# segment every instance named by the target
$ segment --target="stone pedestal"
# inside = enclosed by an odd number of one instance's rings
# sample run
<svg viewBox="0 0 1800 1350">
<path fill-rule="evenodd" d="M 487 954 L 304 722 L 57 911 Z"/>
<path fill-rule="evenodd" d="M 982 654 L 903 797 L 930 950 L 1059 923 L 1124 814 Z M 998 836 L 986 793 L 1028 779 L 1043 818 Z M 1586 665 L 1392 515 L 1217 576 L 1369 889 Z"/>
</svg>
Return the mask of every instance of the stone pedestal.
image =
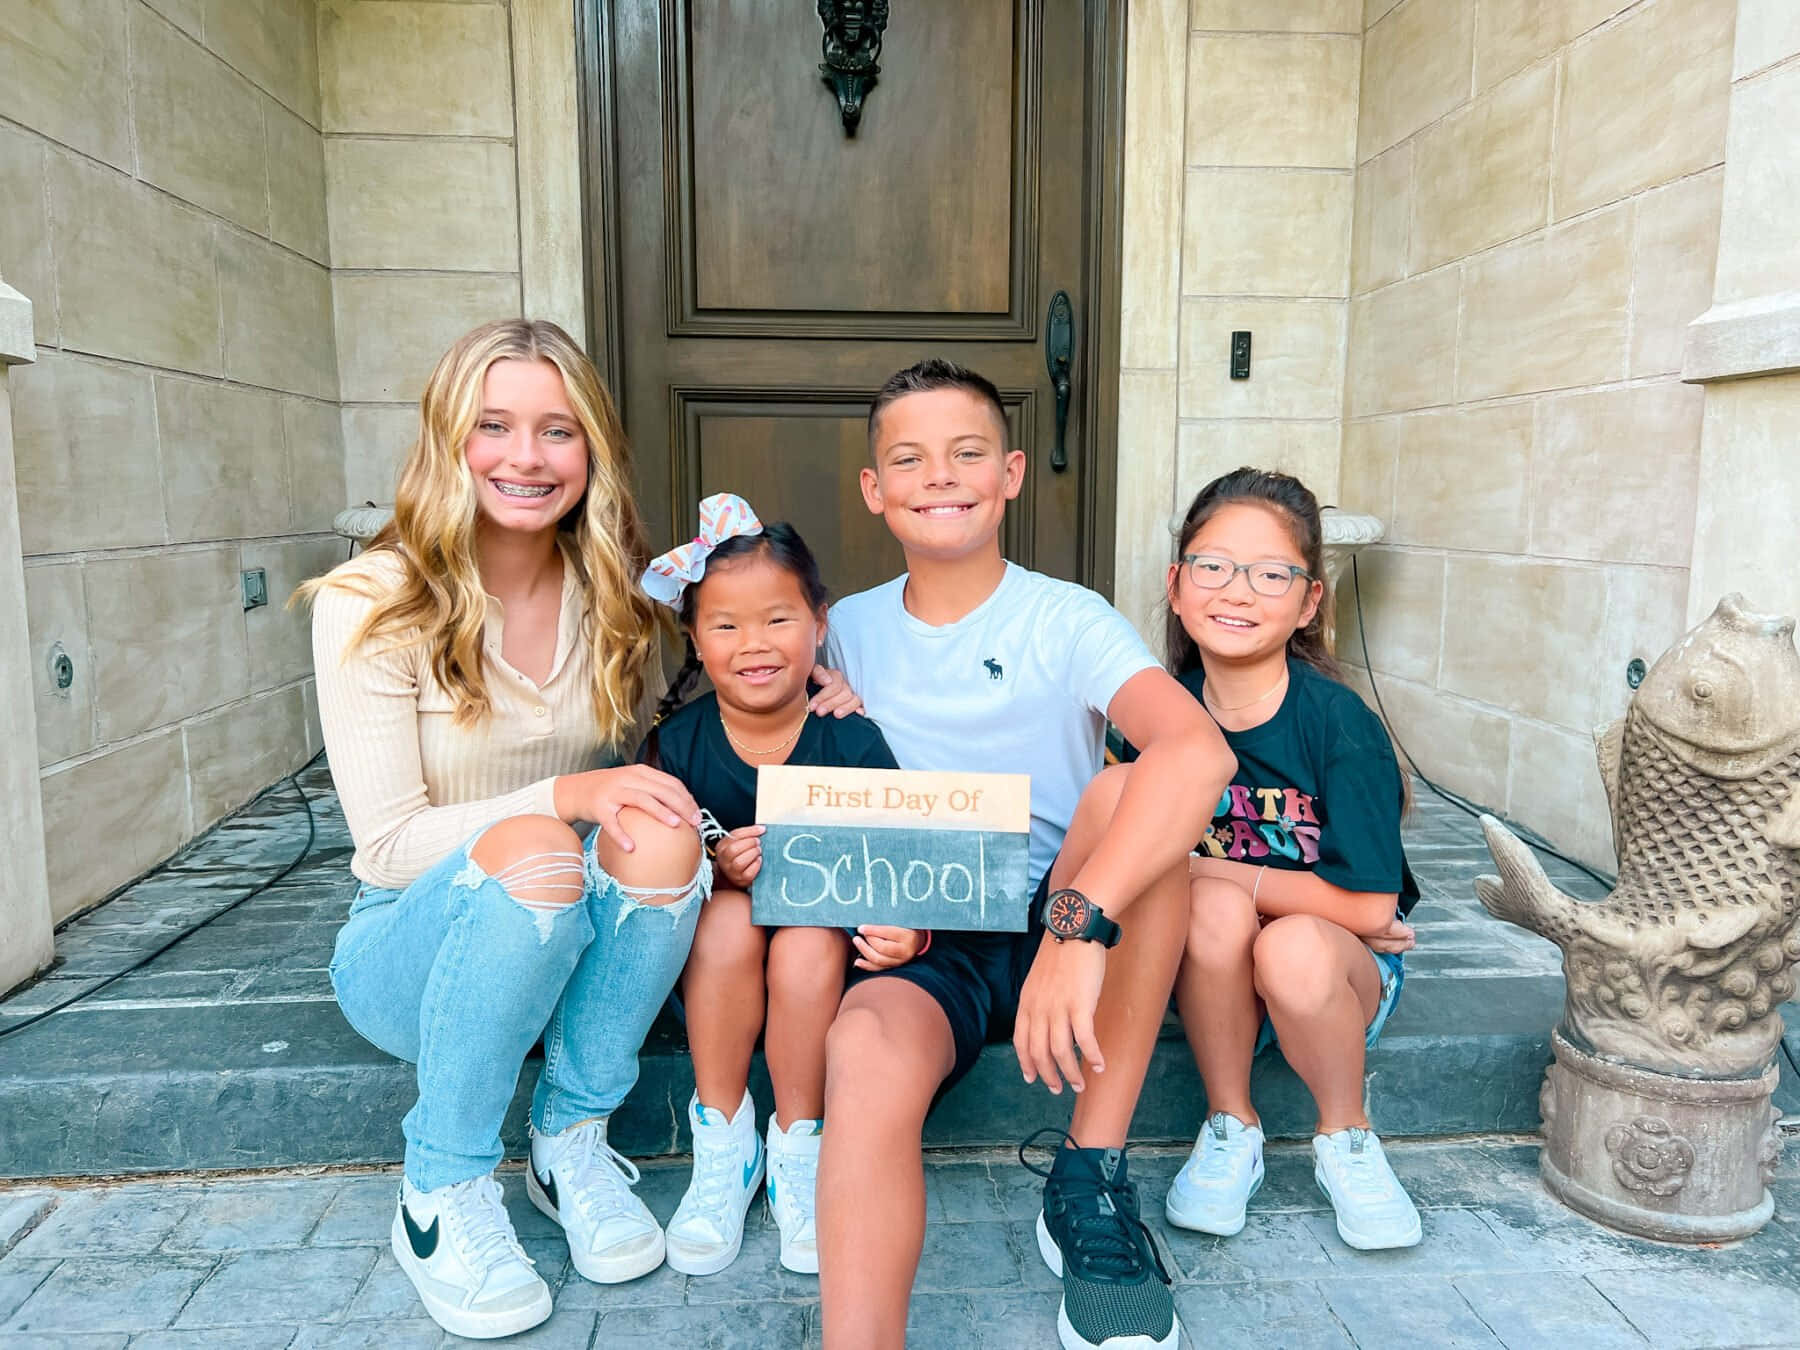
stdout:
<svg viewBox="0 0 1800 1350">
<path fill-rule="evenodd" d="M 1780 1074 L 1774 1065 L 1755 1077 L 1726 1079 L 1681 1077 L 1603 1060 L 1574 1047 L 1559 1029 L 1553 1036 L 1554 1062 L 1547 1071 L 1540 1100 L 1547 1136 L 1539 1167 L 1546 1189 L 1574 1210 L 1620 1231 L 1660 1240 L 1690 1243 L 1739 1239 L 1758 1231 L 1772 1216 L 1773 1200 L 1768 1188 L 1779 1155 L 1778 1113 L 1770 1102 Z"/>
</svg>

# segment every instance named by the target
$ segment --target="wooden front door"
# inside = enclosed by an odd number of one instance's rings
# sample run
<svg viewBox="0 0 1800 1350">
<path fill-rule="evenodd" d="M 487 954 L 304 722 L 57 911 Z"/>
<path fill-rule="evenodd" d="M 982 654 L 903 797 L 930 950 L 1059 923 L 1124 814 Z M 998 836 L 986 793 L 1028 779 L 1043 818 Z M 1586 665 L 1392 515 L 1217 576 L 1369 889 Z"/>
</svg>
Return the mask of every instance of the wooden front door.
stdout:
<svg viewBox="0 0 1800 1350">
<path fill-rule="evenodd" d="M 890 372 L 932 354 L 974 366 L 1001 387 L 1015 445 L 1030 455 L 1026 484 L 1006 523 L 1005 552 L 1023 565 L 1107 588 L 1110 584 L 1116 310 L 1116 140 L 1121 0 L 891 0 L 874 83 L 851 136 L 838 98 L 821 74 L 823 23 L 815 0 L 586 0 L 582 39 L 595 346 L 621 400 L 654 547 L 690 537 L 700 496 L 737 491 L 767 520 L 790 519 L 814 548 L 835 596 L 868 587 L 902 570 L 898 546 L 861 504 L 856 475 L 866 461 L 867 400 Z M 1058 396 L 1046 359 L 1056 293 L 1067 292 L 1074 340 L 1061 454 L 1056 454 Z"/>
</svg>

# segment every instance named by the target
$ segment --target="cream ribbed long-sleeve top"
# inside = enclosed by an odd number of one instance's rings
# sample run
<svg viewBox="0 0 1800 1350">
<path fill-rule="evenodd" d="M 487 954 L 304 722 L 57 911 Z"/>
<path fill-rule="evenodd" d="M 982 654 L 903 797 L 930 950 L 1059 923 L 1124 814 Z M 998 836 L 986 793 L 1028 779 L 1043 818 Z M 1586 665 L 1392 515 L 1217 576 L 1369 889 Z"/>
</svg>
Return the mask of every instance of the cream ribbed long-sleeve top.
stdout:
<svg viewBox="0 0 1800 1350">
<path fill-rule="evenodd" d="M 426 650 L 419 642 L 395 647 L 385 638 L 348 651 L 348 644 L 374 602 L 330 584 L 316 594 L 313 610 L 313 645 L 320 715 L 331 772 L 355 846 L 351 872 L 374 887 L 404 887 L 476 833 L 497 821 L 523 814 L 555 815 L 554 779 L 595 767 L 599 759 L 598 729 L 592 703 L 592 661 L 585 633 L 584 597 L 574 567 L 565 563 L 555 654 L 550 676 L 541 686 L 507 664 L 501 656 L 502 604 L 490 595 L 485 630 L 484 669 L 492 706 L 491 716 L 470 728 L 453 726 L 454 700 L 433 675 Z M 398 584 L 402 564 L 390 553 L 376 551 L 339 566 L 334 576 L 359 575 L 382 587 Z"/>
</svg>

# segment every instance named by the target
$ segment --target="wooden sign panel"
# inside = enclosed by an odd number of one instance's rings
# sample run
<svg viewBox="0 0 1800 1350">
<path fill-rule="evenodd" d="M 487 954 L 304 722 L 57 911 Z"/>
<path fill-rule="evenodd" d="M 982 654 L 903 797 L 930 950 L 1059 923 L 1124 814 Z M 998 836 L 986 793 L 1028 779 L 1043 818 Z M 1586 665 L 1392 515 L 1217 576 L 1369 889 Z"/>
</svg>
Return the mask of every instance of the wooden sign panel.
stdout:
<svg viewBox="0 0 1800 1350">
<path fill-rule="evenodd" d="M 1029 898 L 1029 778 L 1021 775 L 767 766 L 758 770 L 757 821 L 765 826 L 762 867 L 752 888 L 752 920 L 760 925 L 853 927 L 865 923 L 960 931 L 1025 931 Z"/>
</svg>

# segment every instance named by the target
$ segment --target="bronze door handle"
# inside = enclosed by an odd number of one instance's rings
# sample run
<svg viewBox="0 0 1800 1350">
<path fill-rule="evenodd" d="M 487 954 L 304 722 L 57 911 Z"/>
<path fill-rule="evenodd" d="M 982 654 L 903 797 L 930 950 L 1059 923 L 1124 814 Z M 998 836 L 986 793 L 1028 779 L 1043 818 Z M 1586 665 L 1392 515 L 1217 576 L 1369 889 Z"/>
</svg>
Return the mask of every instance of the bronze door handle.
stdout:
<svg viewBox="0 0 1800 1350">
<path fill-rule="evenodd" d="M 1055 435 L 1050 461 L 1052 471 L 1060 473 L 1066 471 L 1068 464 L 1066 441 L 1067 420 L 1072 391 L 1072 365 L 1074 346 L 1074 323 L 1072 305 L 1067 292 L 1059 289 L 1051 299 L 1046 321 L 1046 365 L 1053 387 L 1055 399 Z"/>
</svg>

